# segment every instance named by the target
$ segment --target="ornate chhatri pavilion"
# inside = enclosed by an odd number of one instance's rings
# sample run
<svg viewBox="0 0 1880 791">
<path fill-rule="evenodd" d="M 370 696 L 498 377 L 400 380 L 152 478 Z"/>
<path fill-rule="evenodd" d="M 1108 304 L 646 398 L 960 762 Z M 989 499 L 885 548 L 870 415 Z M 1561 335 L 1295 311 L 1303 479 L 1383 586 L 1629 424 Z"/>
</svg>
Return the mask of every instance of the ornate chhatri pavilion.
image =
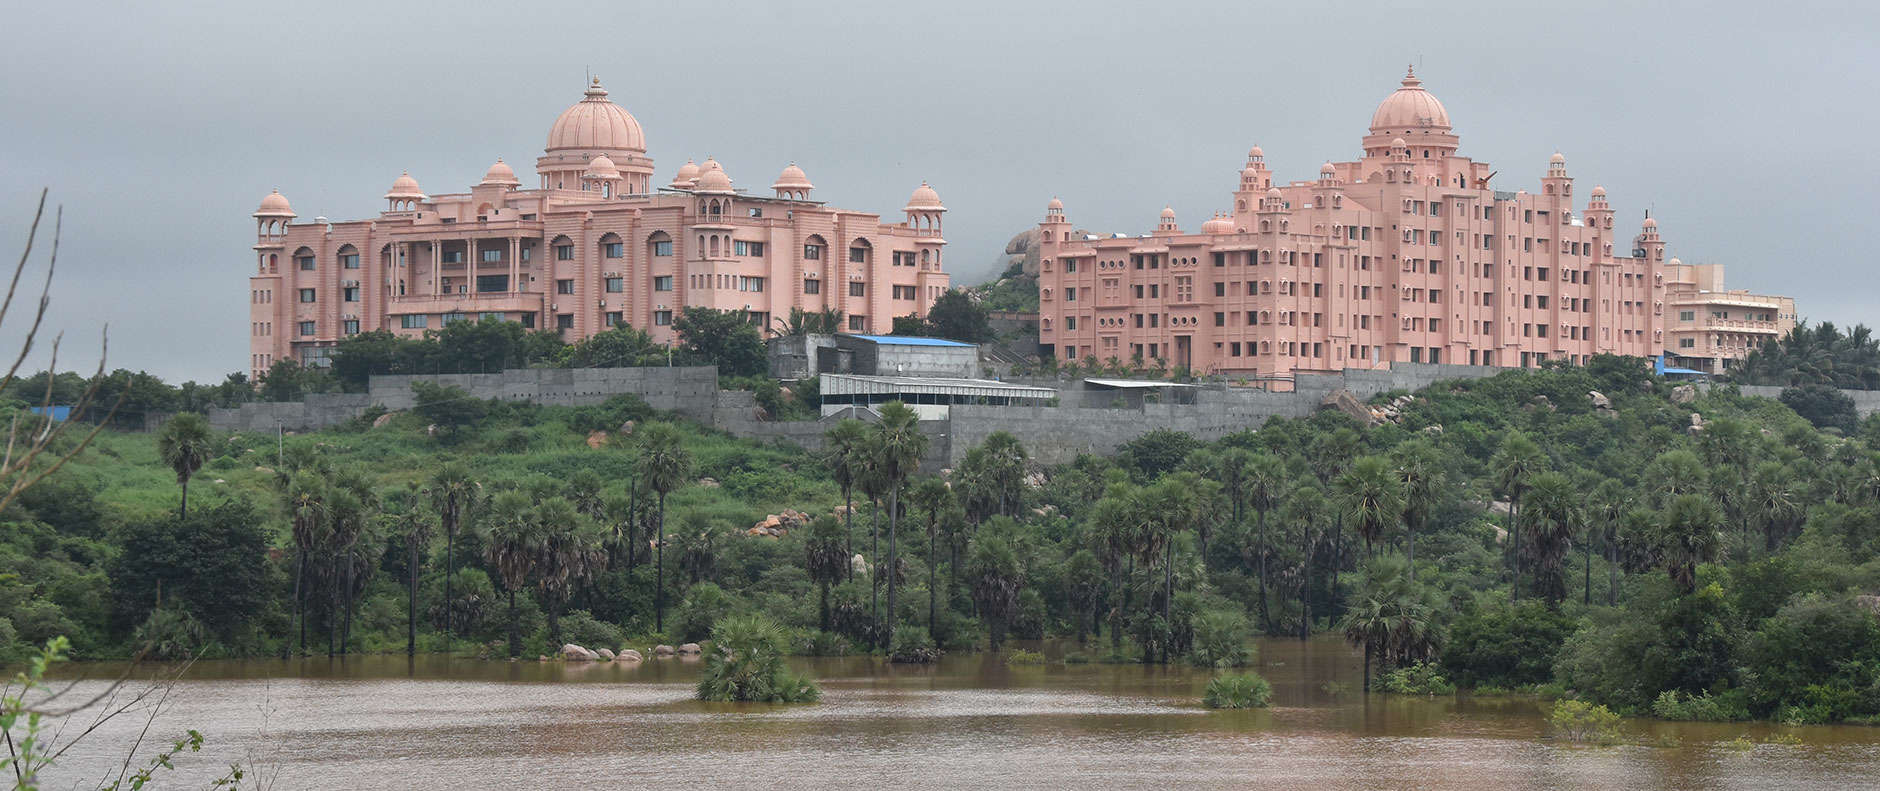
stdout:
<svg viewBox="0 0 1880 791">
<path fill-rule="evenodd" d="M 596 77 L 581 100 L 556 118 L 536 167 L 536 184 L 526 190 L 512 167 L 499 158 L 469 191 L 428 195 L 408 172 L 395 178 L 377 218 L 300 223 L 287 198 L 274 191 L 256 209 L 255 273 L 251 277 L 251 373 L 257 377 L 279 359 L 321 366 L 340 339 L 377 328 L 412 336 L 452 321 L 492 317 L 559 331 L 571 343 L 622 322 L 647 330 L 659 343 L 672 340 L 671 320 L 685 305 L 744 311 L 762 326 L 794 309 L 842 311 L 850 331 L 887 332 L 895 315 L 922 314 L 949 285 L 942 265 L 944 204 L 924 181 L 910 196 L 900 222 L 885 222 L 880 214 L 833 208 L 811 197 L 815 188 L 802 168 L 788 164 L 763 196 L 739 188 L 717 160 L 687 161 L 661 186 L 639 121 L 612 101 Z"/>
</svg>

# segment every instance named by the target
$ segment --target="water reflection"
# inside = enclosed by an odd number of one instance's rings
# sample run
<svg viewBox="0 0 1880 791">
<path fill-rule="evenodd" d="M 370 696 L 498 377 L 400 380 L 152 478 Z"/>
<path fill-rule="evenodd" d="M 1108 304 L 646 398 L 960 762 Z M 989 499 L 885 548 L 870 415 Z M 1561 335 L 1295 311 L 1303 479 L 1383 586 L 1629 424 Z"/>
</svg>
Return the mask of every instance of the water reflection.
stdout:
<svg viewBox="0 0 1880 791">
<path fill-rule="evenodd" d="M 1787 729 L 1766 725 L 1633 724 L 1639 737 L 1675 736 L 1679 748 L 1584 748 L 1547 741 L 1540 707 L 1525 699 L 1363 697 L 1358 660 L 1336 640 L 1264 643 L 1261 670 L 1275 685 L 1273 709 L 1211 713 L 1196 704 L 1210 674 L 1195 669 L 1104 665 L 1008 667 L 991 655 L 954 655 L 931 667 L 888 666 L 864 657 L 801 660 L 826 691 L 821 705 L 788 707 L 698 703 L 691 696 L 697 660 L 650 660 L 640 664 L 493 662 L 403 656 L 201 663 L 191 668 L 153 733 L 198 727 L 212 739 L 204 755 L 190 757 L 182 774 L 199 781 L 234 759 L 280 771 L 280 789 L 429 788 L 678 784 L 734 789 L 1016 788 L 1087 789 L 1102 785 L 1262 787 L 1301 789 L 1855 788 L 1880 786 L 1880 730 L 1852 727 Z M 126 721 L 63 762 L 52 788 L 89 777 L 122 758 L 104 747 L 130 739 L 141 724 Z M 1740 735 L 1763 742 L 1780 731 L 1800 735 L 1803 746 L 1759 745 L 1744 751 L 1728 744 Z M 82 669 L 100 678 L 114 669 L 93 664 Z"/>
</svg>

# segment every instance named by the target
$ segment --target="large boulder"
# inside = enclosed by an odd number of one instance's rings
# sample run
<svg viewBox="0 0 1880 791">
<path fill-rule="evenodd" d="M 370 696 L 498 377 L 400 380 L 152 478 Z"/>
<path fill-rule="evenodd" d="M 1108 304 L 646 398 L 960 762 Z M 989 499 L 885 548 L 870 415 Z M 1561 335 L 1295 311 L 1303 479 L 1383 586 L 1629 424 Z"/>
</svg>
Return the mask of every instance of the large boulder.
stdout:
<svg viewBox="0 0 1880 791">
<path fill-rule="evenodd" d="M 559 652 L 560 658 L 570 661 L 596 661 L 597 654 L 581 646 L 570 643 L 562 646 Z"/>
<path fill-rule="evenodd" d="M 1683 406 L 1693 404 L 1696 397 L 1696 387 L 1688 385 L 1680 385 L 1672 389 L 1671 400 L 1671 404 Z"/>
<path fill-rule="evenodd" d="M 374 420 L 372 424 L 372 428 L 377 429 L 383 427 L 395 417 L 397 413 L 388 413 L 381 415 Z"/>
<path fill-rule="evenodd" d="M 643 661 L 643 657 L 641 653 L 634 649 L 624 649 L 615 656 L 615 662 L 639 662 Z"/>
<path fill-rule="evenodd" d="M 1019 264 L 1024 275 L 1035 278 L 1040 274 L 1040 229 L 1035 226 L 1019 233 L 1010 239 L 1004 250 L 1006 257 L 1003 262 L 1007 268 L 1014 264 Z"/>
<path fill-rule="evenodd" d="M 1321 401 L 1320 409 L 1335 409 L 1345 414 L 1361 424 L 1370 425 L 1374 423 L 1374 418 L 1370 409 L 1366 406 L 1349 389 L 1339 388 L 1328 393 Z"/>
<path fill-rule="evenodd" d="M 702 653 L 701 647 L 696 643 L 685 643 L 678 647 L 678 653 L 683 656 L 695 656 Z"/>
<path fill-rule="evenodd" d="M 1589 391 L 1588 396 L 1593 407 L 1597 409 L 1608 409 L 1612 408 L 1612 403 L 1608 397 L 1598 391 Z"/>
<path fill-rule="evenodd" d="M 616 657 L 615 653 L 611 650 L 603 647 L 595 651 L 599 661 L 614 661 Z"/>
<path fill-rule="evenodd" d="M 599 449 L 607 442 L 608 436 L 608 432 L 600 430 L 596 430 L 589 434 L 586 441 L 589 447 Z"/>
<path fill-rule="evenodd" d="M 857 575 L 866 576 L 870 574 L 872 570 L 871 566 L 861 554 L 857 553 L 850 559 L 850 564 L 852 572 Z"/>
<path fill-rule="evenodd" d="M 652 650 L 654 658 L 661 658 L 675 656 L 676 650 L 670 645 L 661 644 L 655 646 Z"/>
</svg>

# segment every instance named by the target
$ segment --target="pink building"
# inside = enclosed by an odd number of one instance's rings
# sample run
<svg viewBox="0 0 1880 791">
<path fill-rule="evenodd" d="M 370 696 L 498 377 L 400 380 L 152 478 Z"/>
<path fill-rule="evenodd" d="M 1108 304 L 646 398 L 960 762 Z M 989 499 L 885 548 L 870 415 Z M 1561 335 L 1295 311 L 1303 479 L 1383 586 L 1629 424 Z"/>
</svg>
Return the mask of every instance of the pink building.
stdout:
<svg viewBox="0 0 1880 791">
<path fill-rule="evenodd" d="M 321 366 L 340 339 L 376 328 L 414 337 L 451 321 L 493 317 L 558 330 L 571 343 L 622 322 L 647 330 L 657 342 L 671 342 L 671 320 L 686 305 L 741 311 L 765 327 L 794 308 L 843 311 L 850 331 L 887 333 L 895 316 L 924 313 L 949 282 L 942 266 L 944 205 L 925 182 L 909 198 L 902 222 L 886 223 L 879 214 L 832 208 L 812 198 L 813 184 L 794 163 L 783 169 L 765 196 L 746 194 L 713 158 L 680 166 L 668 185 L 658 187 L 640 123 L 610 100 L 596 78 L 582 100 L 556 118 L 536 167 L 538 185 L 525 189 L 510 166 L 499 159 L 467 193 L 426 194 L 409 174 L 399 176 L 385 195 L 386 209 L 374 219 L 299 224 L 285 196 L 266 195 L 257 210 L 256 272 L 251 278 L 251 372 L 255 377 L 283 358 Z"/>
<path fill-rule="evenodd" d="M 1670 364 L 1716 374 L 1726 374 L 1751 352 L 1790 333 L 1799 319 L 1793 298 L 1752 293 L 1745 290 L 1725 290 L 1723 264 L 1684 264 L 1674 257 L 1667 262 L 1667 349 Z"/>
<path fill-rule="evenodd" d="M 1358 160 L 1324 164 L 1314 180 L 1276 183 L 1258 146 L 1251 150 L 1228 205 L 1193 231 L 1180 229 L 1172 210 L 1164 209 L 1154 232 L 1138 236 L 1074 234 L 1061 202 L 1053 198 L 1041 227 L 1039 332 L 1042 346 L 1064 360 L 1154 358 L 1201 373 L 1288 380 L 1293 372 L 1388 366 L 1392 361 L 1527 366 L 1555 358 L 1577 363 L 1598 352 L 1655 357 L 1665 343 L 1665 247 L 1651 218 L 1634 233 L 1618 223 L 1603 188 L 1593 187 L 1583 208 L 1575 208 L 1575 185 L 1561 154 L 1552 155 L 1536 192 L 1494 190 L 1494 167 L 1463 157 L 1446 110 L 1412 73 L 1376 108 Z"/>
</svg>

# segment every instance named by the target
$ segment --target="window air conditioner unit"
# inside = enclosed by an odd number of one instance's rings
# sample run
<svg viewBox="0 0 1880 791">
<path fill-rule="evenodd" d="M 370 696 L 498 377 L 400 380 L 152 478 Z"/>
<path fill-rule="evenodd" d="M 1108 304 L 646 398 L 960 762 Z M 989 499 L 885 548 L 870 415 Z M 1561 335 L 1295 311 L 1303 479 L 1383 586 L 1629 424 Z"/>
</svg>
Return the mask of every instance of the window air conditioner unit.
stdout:
<svg viewBox="0 0 1880 791">
<path fill-rule="evenodd" d="M 607 301 L 604 299 L 599 300 L 599 307 L 603 307 L 603 308 L 607 306 Z"/>
<path fill-rule="evenodd" d="M 552 310 L 558 309 L 558 304 L 554 303 L 551 303 L 549 307 Z"/>
</svg>

